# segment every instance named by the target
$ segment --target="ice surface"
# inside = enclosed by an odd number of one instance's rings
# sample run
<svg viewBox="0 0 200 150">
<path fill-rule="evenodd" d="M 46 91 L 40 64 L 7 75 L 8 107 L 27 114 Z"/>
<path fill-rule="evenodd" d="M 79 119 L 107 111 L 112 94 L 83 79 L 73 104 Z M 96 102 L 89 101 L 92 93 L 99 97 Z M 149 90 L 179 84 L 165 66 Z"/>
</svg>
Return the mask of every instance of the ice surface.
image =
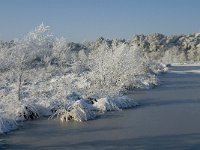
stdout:
<svg viewBox="0 0 200 150">
<path fill-rule="evenodd" d="M 13 119 L 0 117 L 0 133 L 5 133 L 10 131 L 13 130 L 17 129 L 17 124 L 15 120 Z"/>
</svg>

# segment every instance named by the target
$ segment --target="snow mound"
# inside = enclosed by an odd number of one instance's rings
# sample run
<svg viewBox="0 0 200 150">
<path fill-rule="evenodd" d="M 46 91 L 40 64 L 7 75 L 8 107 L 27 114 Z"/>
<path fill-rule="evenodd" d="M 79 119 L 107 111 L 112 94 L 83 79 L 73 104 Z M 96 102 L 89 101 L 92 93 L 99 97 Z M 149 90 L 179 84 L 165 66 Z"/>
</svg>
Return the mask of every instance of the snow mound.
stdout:
<svg viewBox="0 0 200 150">
<path fill-rule="evenodd" d="M 120 110 L 118 106 L 113 101 L 108 98 L 102 98 L 100 99 L 99 99 L 95 101 L 94 102 L 93 106 L 97 109 L 96 110 L 103 112 L 107 111 Z"/>
<path fill-rule="evenodd" d="M 83 100 L 78 100 L 73 103 L 68 103 L 65 107 L 65 108 L 58 109 L 55 114 L 52 114 L 54 115 L 50 117 L 53 118 L 55 116 L 59 117 L 62 122 L 75 121 L 81 122 L 91 120 L 95 118 L 96 118 L 96 114 L 95 113 L 92 109 L 92 108 L 93 107 L 88 104 Z"/>
<path fill-rule="evenodd" d="M 168 71 L 168 69 L 167 65 L 166 65 L 162 63 L 150 63 L 150 66 L 149 67 L 152 72 L 156 74 L 163 73 Z"/>
<path fill-rule="evenodd" d="M 124 97 L 111 98 L 107 98 L 109 97 L 98 99 L 93 101 L 94 103 L 93 105 L 95 109 L 102 112 L 109 111 L 113 111 L 118 110 L 125 109 L 137 106 L 139 104 L 133 100 L 132 100 L 127 97 L 123 96 Z"/>
<path fill-rule="evenodd" d="M 124 109 L 130 108 L 138 106 L 138 103 L 131 99 L 125 96 L 121 96 L 123 97 L 110 98 L 106 97 L 106 98 L 95 99 L 89 100 L 84 100 L 84 99 L 73 101 L 67 101 L 64 107 L 60 108 L 50 117 L 51 119 L 56 117 L 60 119 L 63 122 L 74 121 L 81 122 L 95 119 L 97 117 L 97 113 L 99 112 L 103 113 L 107 111 L 118 111 Z"/>
</svg>

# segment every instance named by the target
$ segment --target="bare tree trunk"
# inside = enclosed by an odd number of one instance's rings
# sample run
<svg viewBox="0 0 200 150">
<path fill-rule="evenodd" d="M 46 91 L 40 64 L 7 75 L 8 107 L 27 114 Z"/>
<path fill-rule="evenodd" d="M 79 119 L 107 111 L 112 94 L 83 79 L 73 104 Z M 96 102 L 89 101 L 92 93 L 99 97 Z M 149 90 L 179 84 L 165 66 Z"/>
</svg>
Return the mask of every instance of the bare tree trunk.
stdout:
<svg viewBox="0 0 200 150">
<path fill-rule="evenodd" d="M 20 67 L 19 74 L 19 80 L 17 93 L 18 97 L 18 101 L 21 101 L 21 92 L 22 82 L 23 72 L 22 67 Z"/>
</svg>

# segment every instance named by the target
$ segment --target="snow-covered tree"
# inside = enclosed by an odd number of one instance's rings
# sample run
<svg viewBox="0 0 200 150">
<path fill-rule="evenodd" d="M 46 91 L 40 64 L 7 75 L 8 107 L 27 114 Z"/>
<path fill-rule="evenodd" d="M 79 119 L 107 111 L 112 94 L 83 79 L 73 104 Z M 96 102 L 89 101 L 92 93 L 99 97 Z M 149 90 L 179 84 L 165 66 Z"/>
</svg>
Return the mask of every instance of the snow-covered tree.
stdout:
<svg viewBox="0 0 200 150">
<path fill-rule="evenodd" d="M 92 94 L 100 96 L 98 97 L 107 96 L 113 96 L 118 94 L 122 91 L 128 86 L 134 83 L 135 76 L 139 74 L 143 74 L 142 70 L 143 64 L 144 64 L 142 55 L 141 55 L 139 50 L 135 45 L 131 46 L 125 43 L 122 43 L 118 45 L 108 46 L 110 45 L 106 42 L 108 41 L 103 41 L 99 46 L 98 48 L 91 51 L 89 58 L 90 60 L 90 68 L 91 72 L 88 75 L 88 79 L 92 80 L 91 81 L 90 88 L 86 90 L 89 90 L 87 91 L 92 93 L 88 95 L 92 95 Z"/>
</svg>

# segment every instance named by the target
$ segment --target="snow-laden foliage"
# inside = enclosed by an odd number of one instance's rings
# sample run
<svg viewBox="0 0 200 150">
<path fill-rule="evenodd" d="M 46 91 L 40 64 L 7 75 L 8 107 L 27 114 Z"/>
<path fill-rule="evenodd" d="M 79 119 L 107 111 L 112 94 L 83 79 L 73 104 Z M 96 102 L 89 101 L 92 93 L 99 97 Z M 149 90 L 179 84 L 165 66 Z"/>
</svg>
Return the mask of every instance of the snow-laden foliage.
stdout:
<svg viewBox="0 0 200 150">
<path fill-rule="evenodd" d="M 120 97 L 110 98 L 109 97 L 97 99 L 93 100 L 93 105 L 96 110 L 103 112 L 107 111 L 111 111 L 125 109 L 133 107 L 135 107 L 139 104 L 133 100 L 128 98 L 129 97 L 122 96 L 124 97 Z"/>
<path fill-rule="evenodd" d="M 38 118 L 39 118 L 39 113 L 37 109 L 38 108 L 33 107 L 35 106 L 29 105 L 24 105 L 22 104 L 18 111 L 18 114 L 19 118 L 23 118 L 19 120 L 32 120 Z"/>
<path fill-rule="evenodd" d="M 122 97 L 108 98 L 109 97 L 97 99 L 91 98 L 87 99 L 78 99 L 81 97 L 77 97 L 77 94 L 74 94 L 74 93 L 67 96 L 71 98 L 71 96 L 74 95 L 73 100 L 70 100 L 68 99 L 65 103 L 65 105 L 59 108 L 58 108 L 56 112 L 52 114 L 50 118 L 52 118 L 59 117 L 62 122 L 75 121 L 81 122 L 93 119 L 100 114 L 97 112 L 103 113 L 107 111 L 116 111 L 129 108 L 135 107 L 139 104 L 138 103 L 131 99 L 125 96 Z"/>
<path fill-rule="evenodd" d="M 82 100 L 78 100 L 76 101 L 72 101 L 67 103 L 64 108 L 59 109 L 54 113 L 52 117 L 56 116 L 59 117 L 62 122 L 73 121 L 71 120 L 81 122 L 90 120 L 95 118 L 96 116 L 95 112 L 93 110 L 91 105 L 86 103 L 86 101 Z"/>
<path fill-rule="evenodd" d="M 101 45 L 95 49 L 90 53 L 89 58 L 91 60 L 91 64 L 90 67 L 91 71 L 87 75 L 87 79 L 91 79 L 91 84 L 87 91 L 89 91 L 94 95 L 100 94 L 99 97 L 106 96 L 113 96 L 117 95 L 122 91 L 128 86 L 132 84 L 132 80 L 134 79 L 135 75 L 141 75 L 145 74 L 144 70 L 142 70 L 143 64 L 142 56 L 141 55 L 138 50 L 136 46 L 131 46 L 125 43 L 121 43 L 119 46 L 114 43 L 113 42 L 111 46 L 108 41 L 102 41 Z M 93 95 L 88 95 L 91 96 Z"/>
<path fill-rule="evenodd" d="M 166 63 L 183 63 L 188 62 L 190 63 L 195 62 L 199 62 L 200 60 L 200 33 L 197 33 L 188 35 L 184 35 L 164 36 L 166 35 L 155 33 L 157 34 L 143 35 L 136 35 L 131 41 L 131 43 L 138 45 L 145 54 L 148 59 L 156 61 Z"/>
<path fill-rule="evenodd" d="M 85 121 L 93 119 L 98 115 L 102 115 L 102 112 L 120 110 L 137 106 L 137 104 L 134 100 L 122 96 L 129 90 L 137 88 L 148 88 L 152 87 L 158 83 L 156 75 L 160 72 L 165 70 L 166 66 L 151 61 L 151 58 L 141 49 L 142 47 L 137 45 L 137 42 L 116 39 L 114 40 L 107 40 L 100 38 L 94 42 L 89 42 L 84 44 L 69 42 L 64 38 L 56 38 L 51 32 L 49 27 L 42 24 L 22 38 L 11 42 L 0 42 L 0 107 L 0 133 L 6 132 L 17 128 L 18 124 L 26 120 L 38 119 L 41 116 L 52 116 L 49 118 L 60 118 L 62 122 L 75 121 Z"/>
<path fill-rule="evenodd" d="M 160 63 L 150 62 L 152 63 L 148 63 L 150 64 L 149 67 L 152 72 L 156 74 L 166 72 L 168 69 L 167 65 Z"/>
<path fill-rule="evenodd" d="M 48 61 L 48 57 L 52 54 L 51 53 L 53 38 L 48 26 L 44 26 L 42 23 L 41 25 L 35 28 L 35 30 L 29 33 L 21 39 L 16 40 L 14 46 L 6 48 L 1 48 L 1 53 L 0 57 L 1 57 L 2 64 L 0 68 L 2 71 L 10 69 L 9 70 L 14 68 L 16 70 L 31 68 L 36 67 L 34 66 L 39 65 L 37 61 L 40 61 L 40 65 L 47 65 Z"/>
<path fill-rule="evenodd" d="M 86 82 L 82 82 L 81 87 L 81 93 L 86 94 L 87 97 L 96 97 L 101 98 L 107 96 L 118 96 L 122 94 L 128 90 L 126 89 L 137 88 L 141 86 L 143 82 L 149 81 L 153 84 L 157 84 L 155 79 L 153 82 L 154 75 L 152 74 L 155 70 L 150 71 L 150 67 L 149 62 L 145 61 L 143 55 L 140 50 L 136 45 L 131 45 L 127 42 L 123 40 L 115 40 L 111 41 L 100 38 L 96 43 L 90 44 L 89 49 L 90 47 L 91 51 L 88 56 L 89 61 L 86 65 L 86 69 L 87 67 L 91 71 L 82 73 L 81 78 Z M 157 65 L 156 63 L 151 65 Z"/>
</svg>

